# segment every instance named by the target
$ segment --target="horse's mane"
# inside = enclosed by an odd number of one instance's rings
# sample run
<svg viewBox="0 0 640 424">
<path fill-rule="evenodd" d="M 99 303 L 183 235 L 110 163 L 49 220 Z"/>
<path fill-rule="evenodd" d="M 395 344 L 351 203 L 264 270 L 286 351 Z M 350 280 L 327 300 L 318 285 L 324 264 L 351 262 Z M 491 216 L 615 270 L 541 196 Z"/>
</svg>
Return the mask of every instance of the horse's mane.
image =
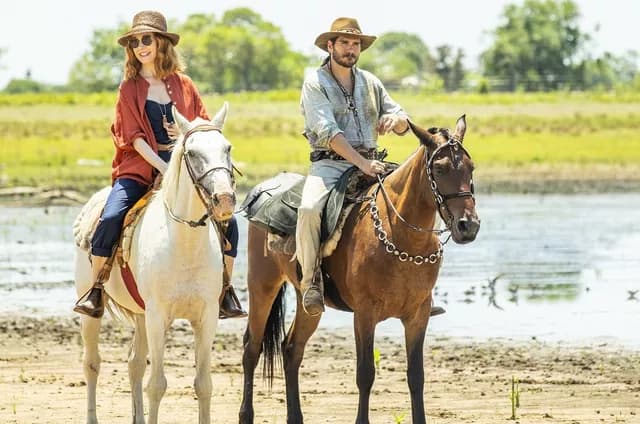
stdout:
<svg viewBox="0 0 640 424">
<path fill-rule="evenodd" d="M 170 204 L 172 203 L 173 197 L 176 193 L 175 189 L 177 186 L 180 173 L 180 166 L 183 154 L 184 154 L 184 141 L 181 136 L 176 142 L 172 152 L 171 158 L 168 164 L 168 168 L 162 179 L 161 190 L 163 194 L 164 200 Z"/>
<path fill-rule="evenodd" d="M 182 135 L 176 142 L 172 151 L 171 159 L 168 164 L 168 168 L 162 180 L 161 188 L 165 201 L 171 204 L 176 191 L 175 189 L 177 186 L 180 173 L 180 167 L 182 158 L 184 154 L 185 141 Z M 192 126 L 207 122 L 201 118 L 196 118 L 196 120 L 192 122 Z"/>
</svg>

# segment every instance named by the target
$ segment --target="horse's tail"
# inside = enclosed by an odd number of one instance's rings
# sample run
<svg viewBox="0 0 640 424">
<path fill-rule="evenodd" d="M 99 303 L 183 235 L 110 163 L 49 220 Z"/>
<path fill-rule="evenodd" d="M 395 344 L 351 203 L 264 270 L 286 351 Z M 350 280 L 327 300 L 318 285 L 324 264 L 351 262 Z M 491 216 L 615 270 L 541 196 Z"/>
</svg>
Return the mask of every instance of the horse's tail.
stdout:
<svg viewBox="0 0 640 424">
<path fill-rule="evenodd" d="M 269 387 L 272 386 L 274 375 L 275 362 L 277 358 L 281 368 L 282 366 L 282 344 L 285 334 L 285 302 L 286 282 L 280 289 L 272 305 L 270 313 L 266 323 L 262 344 L 262 350 L 264 355 L 263 372 L 263 378 L 268 381 Z"/>
</svg>

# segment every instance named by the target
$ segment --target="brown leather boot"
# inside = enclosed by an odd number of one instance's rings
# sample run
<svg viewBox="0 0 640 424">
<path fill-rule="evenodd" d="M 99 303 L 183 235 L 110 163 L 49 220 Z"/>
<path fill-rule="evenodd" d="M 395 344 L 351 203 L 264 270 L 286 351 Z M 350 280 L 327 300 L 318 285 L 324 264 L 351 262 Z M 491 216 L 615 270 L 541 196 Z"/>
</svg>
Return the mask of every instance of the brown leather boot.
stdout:
<svg viewBox="0 0 640 424">
<path fill-rule="evenodd" d="M 73 310 L 76 312 L 87 315 L 93 318 L 101 318 L 104 313 L 104 307 L 103 294 L 104 288 L 102 282 L 96 282 L 88 293 L 88 294 L 79 299 Z"/>
<path fill-rule="evenodd" d="M 434 306 L 431 307 L 430 317 L 437 316 L 446 313 L 446 311 L 443 307 L 434 305 Z"/>
<path fill-rule="evenodd" d="M 223 284 L 223 292 L 220 300 L 219 319 L 234 318 L 239 318 L 248 316 L 248 313 L 243 309 L 241 304 L 237 296 L 233 287 L 230 283 L 231 282 Z"/>
<path fill-rule="evenodd" d="M 302 305 L 305 312 L 311 316 L 317 316 L 324 312 L 324 299 L 323 290 L 324 286 L 320 267 L 317 267 L 312 279 L 308 287 L 301 287 L 303 294 Z"/>
</svg>

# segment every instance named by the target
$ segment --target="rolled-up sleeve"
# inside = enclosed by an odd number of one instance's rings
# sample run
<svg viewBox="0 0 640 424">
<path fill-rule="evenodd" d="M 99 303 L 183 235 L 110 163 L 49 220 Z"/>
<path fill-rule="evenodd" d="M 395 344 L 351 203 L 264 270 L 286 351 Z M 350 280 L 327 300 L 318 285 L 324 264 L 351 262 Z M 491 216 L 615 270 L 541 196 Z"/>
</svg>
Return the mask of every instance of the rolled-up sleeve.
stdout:
<svg viewBox="0 0 640 424">
<path fill-rule="evenodd" d="M 111 127 L 112 139 L 117 149 L 124 151 L 130 151 L 134 150 L 133 143 L 137 138 L 145 139 L 145 134 L 135 118 L 133 112 L 129 110 L 129 105 L 125 102 L 124 102 L 120 93 L 117 101 L 114 121 Z"/>
<path fill-rule="evenodd" d="M 380 116 L 388 114 L 396 115 L 404 119 L 408 120 L 409 116 L 400 105 L 393 100 L 384 87 L 382 83 L 378 81 L 378 90 L 379 98 L 381 99 L 380 104 Z M 398 135 L 404 135 L 409 131 L 410 127 L 407 125 L 406 129 L 401 132 L 393 131 Z"/>
<path fill-rule="evenodd" d="M 378 80 L 376 80 L 376 84 L 380 101 L 380 116 L 390 114 L 398 115 L 408 119 L 408 115 L 398 103 L 393 100 L 384 87 L 382 83 Z"/>
<path fill-rule="evenodd" d="M 305 122 L 305 134 L 313 149 L 330 149 L 329 142 L 338 134 L 344 132 L 339 128 L 334 115 L 332 105 L 318 82 L 306 81 L 303 85 L 301 99 L 301 107 Z"/>
</svg>

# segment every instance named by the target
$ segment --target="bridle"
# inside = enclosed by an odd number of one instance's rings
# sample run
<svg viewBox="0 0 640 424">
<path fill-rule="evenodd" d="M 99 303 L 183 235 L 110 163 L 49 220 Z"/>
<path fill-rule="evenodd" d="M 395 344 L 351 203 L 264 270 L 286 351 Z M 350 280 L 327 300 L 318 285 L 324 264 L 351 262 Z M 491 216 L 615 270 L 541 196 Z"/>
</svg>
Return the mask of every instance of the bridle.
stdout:
<svg viewBox="0 0 640 424">
<path fill-rule="evenodd" d="M 378 184 L 370 201 L 370 212 L 378 239 L 383 243 L 386 252 L 395 255 L 401 263 L 408 261 L 418 265 L 426 263 L 435 264 L 443 255 L 444 245 L 451 239 L 451 233 L 444 241 L 440 241 L 436 252 L 424 255 L 413 255 L 398 249 L 388 237 L 387 233 L 382 227 L 382 221 L 379 216 L 379 210 L 376 204 L 377 193 L 381 191 L 386 203 L 401 222 L 414 231 L 434 233 L 438 236 L 447 232 L 451 232 L 454 217 L 448 206 L 447 201 L 456 198 L 471 197 L 475 204 L 473 179 L 471 185 L 470 191 L 461 191 L 454 193 L 442 194 L 433 175 L 433 165 L 435 157 L 445 148 L 449 147 L 453 159 L 456 152 L 460 150 L 470 158 L 471 157 L 460 141 L 449 135 L 449 131 L 440 129 L 440 133 L 447 137 L 447 142 L 439 145 L 430 156 L 429 151 L 425 146 L 425 165 L 427 172 L 428 182 L 433 194 L 437 210 L 446 227 L 445 229 L 425 229 L 410 223 L 399 213 L 391 201 L 383 184 L 385 178 L 377 174 Z"/>
<path fill-rule="evenodd" d="M 448 131 L 440 129 L 440 132 L 447 137 L 447 142 L 442 144 L 435 149 L 433 154 L 429 155 L 427 147 L 425 150 L 425 160 L 428 179 L 433 193 L 436 206 L 441 217 L 447 228 L 450 230 L 454 218 L 448 206 L 447 201 L 452 199 L 464 197 L 471 197 L 475 205 L 474 188 L 473 179 L 471 179 L 470 187 L 470 191 L 461 191 L 444 195 L 440 193 L 437 183 L 433 175 L 433 163 L 435 158 L 440 151 L 447 147 L 450 149 L 452 163 L 456 152 L 460 150 L 470 158 L 472 158 L 459 140 L 449 135 Z"/>
<path fill-rule="evenodd" d="M 183 152 L 182 159 L 184 160 L 187 171 L 196 189 L 196 191 L 207 211 L 198 221 L 188 220 L 179 217 L 175 215 L 165 200 L 164 205 L 172 219 L 180 223 L 186 224 L 193 228 L 207 225 L 207 220 L 214 216 L 213 210 L 213 206 L 208 199 L 215 198 L 215 194 L 202 184 L 202 180 L 208 175 L 218 170 L 222 170 L 228 173 L 230 177 L 232 185 L 235 190 L 235 180 L 233 170 L 235 166 L 215 166 L 205 171 L 202 175 L 198 176 L 190 160 L 190 152 L 186 147 L 186 142 L 189 137 L 196 132 L 218 131 L 222 133 L 221 128 L 211 124 L 201 124 L 192 128 L 184 134 L 182 141 L 183 145 Z"/>
</svg>

